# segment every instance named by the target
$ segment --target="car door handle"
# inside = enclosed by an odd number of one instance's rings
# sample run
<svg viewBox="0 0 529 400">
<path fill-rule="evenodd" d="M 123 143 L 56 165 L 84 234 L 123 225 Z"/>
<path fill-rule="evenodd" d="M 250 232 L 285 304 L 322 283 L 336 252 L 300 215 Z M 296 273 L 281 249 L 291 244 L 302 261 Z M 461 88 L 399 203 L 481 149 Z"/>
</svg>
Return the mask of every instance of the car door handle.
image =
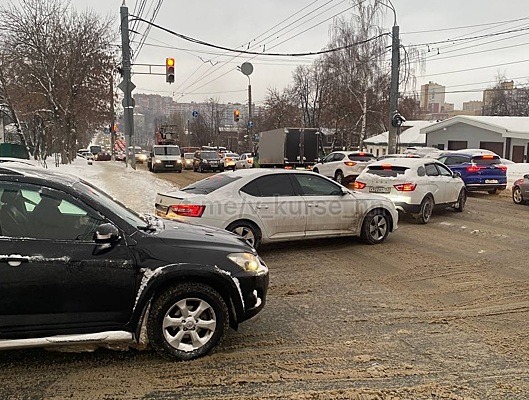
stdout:
<svg viewBox="0 0 529 400">
<path fill-rule="evenodd" d="M 13 255 L 5 256 L 0 258 L 0 261 L 5 262 L 6 262 L 11 266 L 16 267 L 20 266 L 23 262 L 29 262 L 29 257 L 16 254 L 11 254 Z"/>
<path fill-rule="evenodd" d="M 257 209 L 268 209 L 269 207 L 265 205 L 261 206 L 256 206 Z"/>
</svg>

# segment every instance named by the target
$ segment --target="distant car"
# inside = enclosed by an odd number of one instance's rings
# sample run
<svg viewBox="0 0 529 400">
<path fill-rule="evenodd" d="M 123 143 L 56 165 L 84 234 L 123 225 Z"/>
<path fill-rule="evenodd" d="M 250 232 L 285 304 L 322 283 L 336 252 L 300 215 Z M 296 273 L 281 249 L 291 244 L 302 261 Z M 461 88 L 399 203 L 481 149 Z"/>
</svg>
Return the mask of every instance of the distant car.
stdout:
<svg viewBox="0 0 529 400">
<path fill-rule="evenodd" d="M 7 162 L 0 165 L 0 349 L 117 342 L 132 344 L 149 342 L 158 354 L 171 360 L 190 360 L 208 354 L 222 339 L 230 326 L 236 330 L 239 324 L 260 312 L 266 302 L 268 282 L 268 269 L 256 252 L 244 240 L 223 230 L 142 216 L 122 205 L 94 186 L 76 177 L 41 168 Z"/>
<path fill-rule="evenodd" d="M 77 155 L 78 157 L 83 158 L 87 160 L 94 160 L 94 154 L 88 149 L 80 149 L 79 151 L 78 149 Z"/>
<path fill-rule="evenodd" d="M 103 150 L 102 151 L 94 155 L 94 161 L 110 161 L 112 156 L 110 152 Z"/>
<path fill-rule="evenodd" d="M 222 154 L 221 161 L 223 163 L 224 167 L 225 170 L 230 169 L 235 170 L 235 166 L 236 162 L 239 158 L 239 155 L 236 153 L 231 153 L 227 152 Z"/>
<path fill-rule="evenodd" d="M 245 169 L 252 168 L 253 166 L 253 154 L 251 153 L 243 153 L 236 162 L 235 165 L 235 169 Z"/>
<path fill-rule="evenodd" d="M 134 146 L 134 150 L 132 146 L 130 146 L 128 150 L 129 157 L 133 156 L 134 155 L 136 163 L 141 164 L 146 163 L 148 159 L 148 154 L 139 146 Z"/>
<path fill-rule="evenodd" d="M 525 174 L 523 177 L 517 180 L 513 183 L 512 190 L 512 199 L 515 204 L 526 204 L 529 200 L 529 174 Z"/>
<path fill-rule="evenodd" d="M 358 177 L 354 184 L 354 189 L 366 193 L 376 193 L 385 196 L 393 201 L 399 211 L 412 214 L 418 221 L 425 224 L 430 220 L 434 207 L 442 207 L 451 206 L 461 213 L 466 205 L 467 193 L 464 183 L 458 173 L 454 173 L 442 163 L 434 159 L 426 158 L 402 158 L 390 158 L 375 162 L 367 166 Z"/>
<path fill-rule="evenodd" d="M 382 196 L 352 192 L 341 185 L 327 178 L 309 171 L 256 168 L 243 170 L 231 171 L 215 175 L 194 183 L 178 191 L 166 193 L 157 193 L 155 204 L 156 215 L 163 218 L 179 220 L 222 228 L 242 236 L 256 249 L 262 243 L 317 238 L 357 235 L 370 244 L 382 243 L 390 233 L 397 228 L 398 214 L 393 203 Z"/>
<path fill-rule="evenodd" d="M 477 150 L 468 149 L 464 150 L 444 153 L 437 159 L 446 165 L 453 171 L 459 173 L 465 183 L 467 190 L 472 191 L 486 191 L 491 194 L 496 194 L 500 191 L 506 189 L 507 183 L 507 167 L 503 165 L 500 158 L 497 154 L 479 149 Z"/>
<path fill-rule="evenodd" d="M 339 183 L 344 185 L 353 182 L 363 169 L 370 163 L 376 160 L 374 155 L 371 153 L 356 151 L 335 151 L 326 156 L 322 161 L 314 165 L 313 171 L 333 179 Z"/>
<path fill-rule="evenodd" d="M 194 155 L 193 164 L 193 171 L 198 172 L 211 171 L 215 171 L 224 172 L 224 166 L 222 162 L 217 151 L 211 150 L 197 150 Z"/>
<path fill-rule="evenodd" d="M 193 165 L 194 153 L 190 152 L 187 152 L 183 154 L 183 160 L 182 158 L 183 168 L 186 169 L 193 169 Z"/>
</svg>

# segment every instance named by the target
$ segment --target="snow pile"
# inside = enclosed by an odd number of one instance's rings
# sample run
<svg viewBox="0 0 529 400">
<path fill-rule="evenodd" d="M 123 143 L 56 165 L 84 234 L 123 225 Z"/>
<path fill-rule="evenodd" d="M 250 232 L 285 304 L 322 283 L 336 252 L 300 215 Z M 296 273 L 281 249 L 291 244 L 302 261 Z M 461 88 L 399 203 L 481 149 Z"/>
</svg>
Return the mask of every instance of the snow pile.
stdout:
<svg viewBox="0 0 529 400">
<path fill-rule="evenodd" d="M 109 194 L 130 208 L 140 213 L 148 213 L 153 214 L 156 195 L 159 192 L 173 191 L 179 189 L 166 181 L 155 177 L 148 171 L 139 169 L 135 170 L 130 167 L 126 167 L 125 163 L 121 162 L 94 162 L 90 166 L 85 159 L 76 158 L 73 163 L 57 167 L 48 165 L 48 169 L 79 177 L 91 183 Z"/>
</svg>

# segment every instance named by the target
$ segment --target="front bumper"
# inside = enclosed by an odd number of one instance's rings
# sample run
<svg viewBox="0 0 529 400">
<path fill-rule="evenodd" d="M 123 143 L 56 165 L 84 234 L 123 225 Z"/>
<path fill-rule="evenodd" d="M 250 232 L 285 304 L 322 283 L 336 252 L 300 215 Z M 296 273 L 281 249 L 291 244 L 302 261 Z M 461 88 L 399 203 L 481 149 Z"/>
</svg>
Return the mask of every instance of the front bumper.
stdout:
<svg viewBox="0 0 529 400">
<path fill-rule="evenodd" d="M 236 277 L 239 282 L 241 294 L 244 304 L 244 309 L 243 314 L 239 316 L 239 322 L 242 322 L 251 318 L 258 314 L 263 308 L 266 302 L 266 299 L 269 282 L 269 274 L 268 271 L 264 274 L 258 275 L 249 275 L 247 274 Z"/>
</svg>

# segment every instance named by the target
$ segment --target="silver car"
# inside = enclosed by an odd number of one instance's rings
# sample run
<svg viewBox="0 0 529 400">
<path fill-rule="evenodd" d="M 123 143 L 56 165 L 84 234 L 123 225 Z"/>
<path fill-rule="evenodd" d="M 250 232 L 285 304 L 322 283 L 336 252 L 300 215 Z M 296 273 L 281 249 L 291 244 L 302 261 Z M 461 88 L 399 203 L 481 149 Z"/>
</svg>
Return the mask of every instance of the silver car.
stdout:
<svg viewBox="0 0 529 400">
<path fill-rule="evenodd" d="M 529 199 L 529 174 L 525 174 L 523 177 L 517 180 L 513 183 L 512 192 L 512 198 L 515 204 L 525 204 Z"/>
</svg>

